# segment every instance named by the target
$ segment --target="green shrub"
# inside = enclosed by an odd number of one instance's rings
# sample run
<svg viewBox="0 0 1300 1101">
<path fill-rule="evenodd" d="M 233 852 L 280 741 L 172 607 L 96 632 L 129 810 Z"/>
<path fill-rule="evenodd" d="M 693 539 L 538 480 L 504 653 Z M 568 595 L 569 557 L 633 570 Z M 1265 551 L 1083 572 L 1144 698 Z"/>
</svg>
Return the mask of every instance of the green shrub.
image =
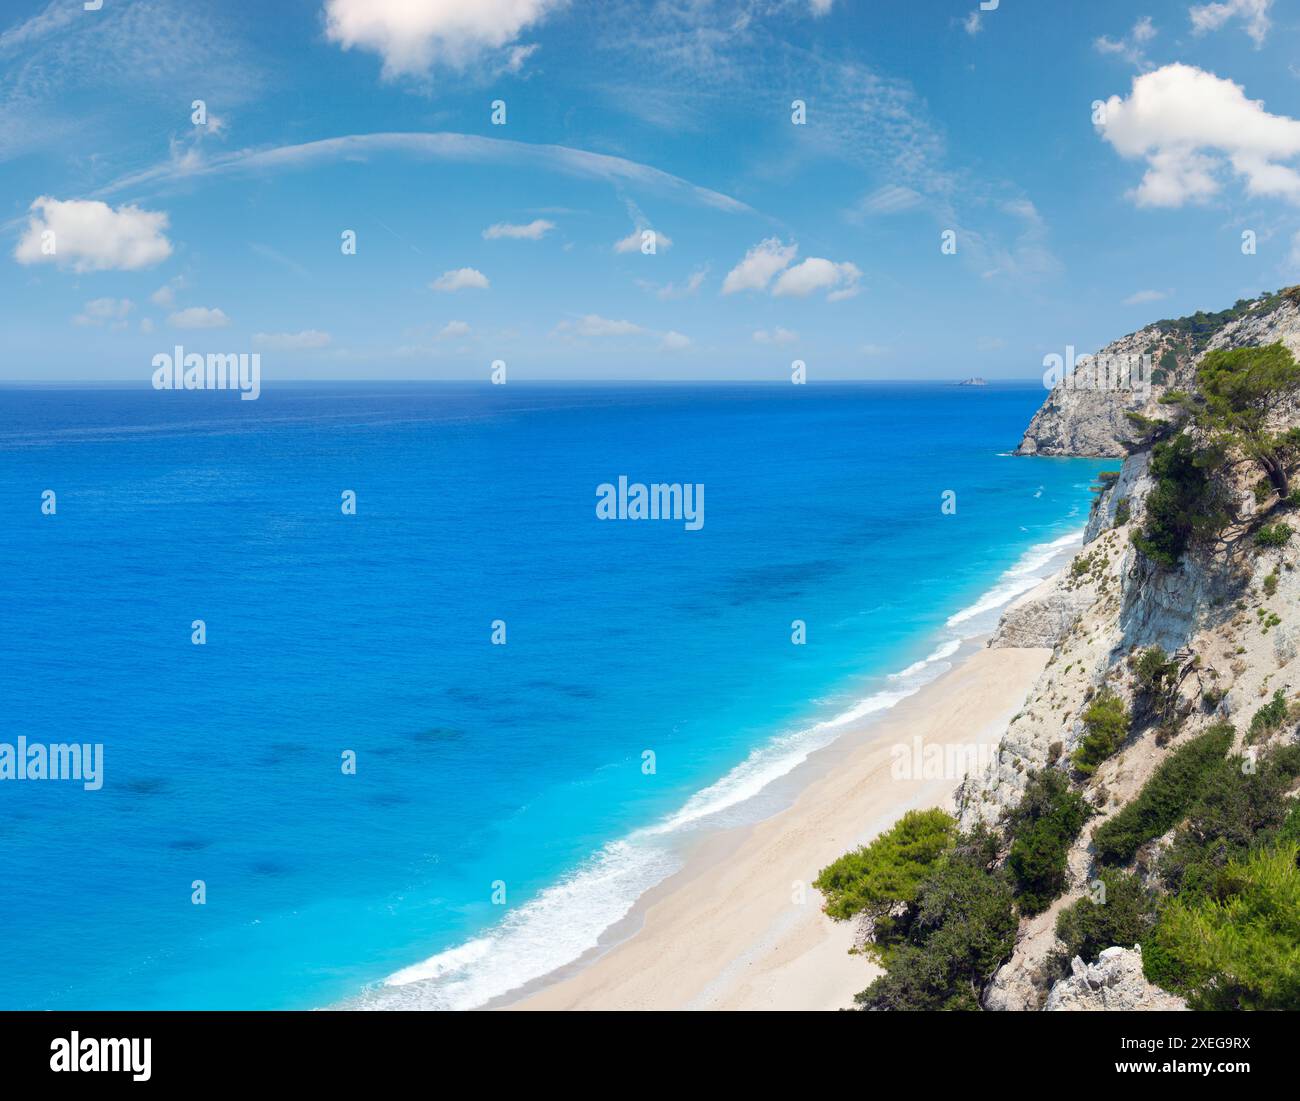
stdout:
<svg viewBox="0 0 1300 1101">
<path fill-rule="evenodd" d="M 1103 689 L 1092 701 L 1082 718 L 1086 732 L 1072 758 L 1075 768 L 1085 775 L 1091 775 L 1100 763 L 1113 754 L 1123 742 L 1129 732 L 1131 717 L 1122 700 L 1109 689 Z"/>
<path fill-rule="evenodd" d="M 1260 708 L 1252 718 L 1246 740 L 1250 745 L 1273 733 L 1286 721 L 1288 714 L 1288 704 L 1283 691 L 1279 689 L 1275 691 L 1269 703 Z"/>
<path fill-rule="evenodd" d="M 1094 852 L 1101 863 L 1118 864 L 1131 860 L 1141 845 L 1165 833 L 1182 819 L 1200 795 L 1207 778 L 1218 768 L 1233 740 L 1234 731 L 1230 723 L 1217 723 L 1207 731 L 1171 752 L 1155 771 L 1135 799 L 1098 827 L 1093 836 Z"/>
<path fill-rule="evenodd" d="M 1270 597 L 1276 594 L 1279 582 L 1278 572 L 1274 570 L 1264 578 L 1262 584 L 1265 595 Z"/>
<path fill-rule="evenodd" d="M 1150 471 L 1156 483 L 1148 495 L 1146 521 L 1142 530 L 1133 534 L 1132 541 L 1143 555 L 1164 569 L 1174 569 L 1195 540 L 1218 533 L 1227 525 L 1230 517 L 1221 492 L 1212 475 L 1223 463 L 1223 450 L 1212 447 L 1200 449 L 1185 432 L 1157 445 L 1153 450 Z"/>
<path fill-rule="evenodd" d="M 1066 887 L 1067 851 L 1091 813 L 1091 808 L 1079 794 L 1070 790 L 1067 778 L 1057 769 L 1029 773 L 1026 790 L 1018 805 L 1007 815 L 1007 826 L 1012 842 L 1007 865 L 1016 883 L 1019 906 L 1023 914 L 1030 915 L 1043 911 Z"/>
<path fill-rule="evenodd" d="M 1289 540 L 1294 531 L 1286 522 L 1280 521 L 1273 524 L 1265 524 L 1256 532 L 1255 537 L 1257 544 L 1264 547 L 1273 548 L 1284 546 Z"/>
<path fill-rule="evenodd" d="M 1118 527 L 1127 524 L 1131 518 L 1131 505 L 1128 497 L 1121 497 L 1116 503 L 1114 519 L 1114 526 Z"/>
<path fill-rule="evenodd" d="M 1094 902 L 1092 897 L 1083 897 L 1059 913 L 1056 924 L 1056 933 L 1066 960 L 1078 955 L 1085 960 L 1093 960 L 1104 949 L 1113 946 L 1130 947 L 1143 941 L 1154 924 L 1156 913 L 1155 901 L 1136 875 L 1113 868 L 1104 868 L 1097 874 L 1105 892 L 1102 900 Z"/>
<path fill-rule="evenodd" d="M 1246 856 L 1252 847 L 1270 842 L 1289 820 L 1294 804 L 1287 796 L 1300 772 L 1300 745 L 1277 747 L 1255 761 L 1238 756 L 1223 759 L 1209 774 L 1199 796 L 1166 852 L 1160 857 L 1159 874 L 1166 888 L 1185 897 L 1216 894 L 1229 861 Z"/>
<path fill-rule="evenodd" d="M 1149 981 L 1187 997 L 1190 1008 L 1198 1010 L 1300 1010 L 1300 868 L 1296 867 L 1300 849 L 1295 842 L 1284 842 L 1228 863 L 1220 898 L 1174 898 L 1163 908 L 1153 934 L 1144 945 L 1144 969 Z"/>
<path fill-rule="evenodd" d="M 939 809 L 909 811 L 890 829 L 865 846 L 842 856 L 820 872 L 813 885 L 826 897 L 825 912 L 835 920 L 845 920 L 862 912 L 874 922 L 883 919 L 896 904 L 912 902 L 919 884 L 953 843 L 956 833 L 955 819 Z"/>
<path fill-rule="evenodd" d="M 1014 909 L 1012 888 L 1005 874 L 992 865 L 998 839 L 983 829 L 959 838 L 955 849 L 922 883 L 903 923 L 901 940 L 888 954 L 885 973 L 854 999 L 863 1010 L 930 1010 L 969 1011 L 980 1010 L 979 997 L 986 982 L 1013 950 L 1018 923 Z"/>
</svg>

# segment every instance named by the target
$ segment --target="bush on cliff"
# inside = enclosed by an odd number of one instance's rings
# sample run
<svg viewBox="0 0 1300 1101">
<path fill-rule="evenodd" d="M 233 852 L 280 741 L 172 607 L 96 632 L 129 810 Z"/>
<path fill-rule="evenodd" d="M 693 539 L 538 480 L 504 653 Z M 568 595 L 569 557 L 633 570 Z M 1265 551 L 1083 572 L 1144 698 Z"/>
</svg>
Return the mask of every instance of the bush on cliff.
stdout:
<svg viewBox="0 0 1300 1101">
<path fill-rule="evenodd" d="M 1091 962 L 1105 948 L 1113 946 L 1130 947 L 1143 941 L 1150 932 L 1156 917 L 1156 906 L 1153 898 L 1136 875 L 1115 868 L 1102 868 L 1089 894 L 1070 905 L 1057 916 L 1056 929 L 1065 963 L 1075 956 Z"/>
<path fill-rule="evenodd" d="M 1174 750 L 1158 767 L 1136 797 L 1116 814 L 1097 828 L 1092 839 L 1095 854 L 1102 863 L 1121 864 L 1131 860 L 1141 845 L 1163 834 L 1179 822 L 1198 799 L 1209 777 L 1217 771 L 1233 741 L 1234 731 L 1230 723 L 1223 722 Z"/>
<path fill-rule="evenodd" d="M 1289 467 L 1296 461 L 1300 438 L 1294 430 L 1278 431 L 1275 427 L 1277 414 L 1282 411 L 1300 386 L 1300 366 L 1281 341 L 1267 346 L 1214 350 L 1204 357 L 1197 370 L 1197 378 L 1204 405 L 1197 415 L 1198 425 L 1215 434 L 1222 444 L 1236 448 L 1263 471 L 1282 500 L 1290 494 Z"/>
<path fill-rule="evenodd" d="M 1029 774 L 1026 790 L 1018 805 L 1007 814 L 1006 824 L 1012 843 L 1007 865 L 1016 883 L 1019 907 L 1023 914 L 1032 915 L 1043 911 L 1066 888 L 1067 852 L 1092 811 L 1080 794 L 1070 790 L 1068 780 L 1061 771 L 1051 769 Z"/>
<path fill-rule="evenodd" d="M 1014 909 L 1012 887 L 1006 874 L 995 866 L 999 838 L 982 826 L 959 837 L 955 848 L 920 885 L 906 917 L 900 942 L 889 952 L 887 971 L 854 999 L 863 1010 L 926 1010 L 979 1011 L 981 992 L 991 975 L 1012 954 L 1018 923 Z"/>
<path fill-rule="evenodd" d="M 1103 689 L 1093 700 L 1082 718 L 1086 732 L 1072 759 L 1076 769 L 1085 775 L 1091 775 L 1101 762 L 1113 754 L 1127 737 L 1131 722 L 1131 715 L 1121 699 L 1109 689 Z"/>
<path fill-rule="evenodd" d="M 1216 894 L 1225 869 L 1232 859 L 1244 857 L 1251 849 L 1283 836 L 1297 803 L 1287 796 L 1300 774 L 1300 745 L 1287 745 L 1256 758 L 1235 756 L 1220 760 L 1205 779 L 1202 791 L 1187 815 L 1187 819 L 1160 860 L 1159 873 L 1166 888 L 1185 897 Z"/>
<path fill-rule="evenodd" d="M 866 916 L 881 934 L 891 908 L 913 902 L 919 884 L 953 843 L 957 832 L 955 819 L 939 809 L 909 811 L 890 829 L 865 846 L 843 855 L 819 873 L 814 885 L 826 897 L 825 912 L 835 920 L 845 920 L 860 914 Z"/>
<path fill-rule="evenodd" d="M 1231 519 L 1221 487 L 1213 476 L 1222 466 L 1224 457 L 1222 449 L 1215 447 L 1198 448 L 1189 435 L 1184 432 L 1153 448 L 1150 472 L 1155 484 L 1147 496 L 1145 524 L 1132 535 L 1132 542 L 1143 555 L 1164 569 L 1176 568 L 1193 541 L 1219 534 Z"/>
<path fill-rule="evenodd" d="M 1149 981 L 1187 997 L 1190 1008 L 1201 1010 L 1300 1010 L 1300 847 L 1294 842 L 1283 842 L 1228 863 L 1218 897 L 1172 898 L 1163 908 L 1153 933 L 1143 947 L 1144 970 Z"/>
</svg>

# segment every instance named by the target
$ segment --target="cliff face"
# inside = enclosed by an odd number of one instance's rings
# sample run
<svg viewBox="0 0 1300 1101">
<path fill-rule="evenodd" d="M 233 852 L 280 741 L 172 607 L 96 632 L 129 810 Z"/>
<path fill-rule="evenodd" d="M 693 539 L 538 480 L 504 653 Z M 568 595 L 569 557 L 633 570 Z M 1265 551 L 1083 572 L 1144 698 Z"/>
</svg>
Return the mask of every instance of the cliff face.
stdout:
<svg viewBox="0 0 1300 1101">
<path fill-rule="evenodd" d="M 1128 414 L 1161 417 L 1160 397 L 1172 390 L 1191 388 L 1200 359 L 1210 350 L 1283 342 L 1295 353 L 1300 353 L 1300 310 L 1290 294 L 1292 290 L 1238 303 L 1231 311 L 1155 323 L 1112 343 L 1097 352 L 1094 360 L 1149 355 L 1152 370 L 1150 389 L 1092 389 L 1082 381 L 1063 380 L 1054 387 L 1030 423 L 1016 453 L 1022 455 L 1122 457 L 1136 444 L 1139 435 Z"/>
<path fill-rule="evenodd" d="M 1053 654 L 1020 713 L 1012 720 L 992 761 L 982 773 L 967 775 L 957 794 L 962 828 L 993 821 L 1021 800 L 1030 770 L 1066 767 L 1085 734 L 1082 714 L 1098 691 L 1109 688 L 1131 706 L 1137 691 L 1129 657 L 1155 645 L 1178 658 L 1182 673 L 1177 708 L 1187 714 L 1171 741 L 1161 745 L 1154 726 L 1138 731 L 1079 788 L 1096 812 L 1068 853 L 1069 889 L 1045 912 L 1023 922 L 1013 957 L 996 975 L 983 1001 L 988 1009 L 1037 1009 L 1052 997 L 1050 1008 L 1164 1007 L 1162 992 L 1143 989 L 1131 958 L 1114 954 L 1095 966 L 1079 960 L 1073 975 L 1052 990 L 1056 916 L 1083 894 L 1096 871 L 1090 846 L 1094 830 L 1135 797 L 1169 752 L 1225 717 L 1236 725 L 1239 751 L 1252 715 L 1280 688 L 1291 700 L 1300 688 L 1300 559 L 1295 540 L 1279 548 L 1260 547 L 1238 527 L 1215 544 L 1190 550 L 1177 569 L 1159 570 L 1134 548 L 1130 535 L 1143 524 L 1150 490 L 1149 451 L 1131 454 L 1093 509 L 1083 547 L 1072 564 L 1009 607 L 990 646 L 1053 646 Z M 1114 413 L 1129 407 L 1123 395 L 1092 394 L 1086 403 L 1075 393 L 1050 397 L 1029 428 L 1026 453 L 1113 453 L 1125 444 Z M 1300 351 L 1300 309 L 1284 299 L 1263 310 L 1249 310 L 1215 330 L 1192 360 L 1164 385 L 1191 389 L 1195 363 L 1210 348 L 1282 342 Z M 1258 475 L 1246 467 L 1227 486 L 1247 522 L 1256 508 L 1251 488 Z M 1272 738 L 1295 740 L 1295 730 L 1283 727 Z M 1150 328 L 1125 340 L 1141 343 Z M 1294 408 L 1288 423 L 1300 423 Z"/>
</svg>

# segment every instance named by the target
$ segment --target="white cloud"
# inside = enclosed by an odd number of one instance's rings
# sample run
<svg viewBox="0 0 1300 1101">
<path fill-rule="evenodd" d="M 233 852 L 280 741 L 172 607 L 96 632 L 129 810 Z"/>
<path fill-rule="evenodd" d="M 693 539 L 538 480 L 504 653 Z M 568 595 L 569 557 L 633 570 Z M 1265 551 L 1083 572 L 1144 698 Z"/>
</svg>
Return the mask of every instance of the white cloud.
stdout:
<svg viewBox="0 0 1300 1101">
<path fill-rule="evenodd" d="M 292 169 L 306 169 L 316 164 L 353 161 L 388 154 L 466 164 L 500 164 L 507 168 L 542 169 L 566 175 L 688 196 L 704 206 L 732 213 L 753 213 L 751 207 L 731 197 L 693 184 L 654 167 L 615 156 L 556 145 L 543 145 L 487 136 L 445 132 L 431 133 L 386 133 L 349 135 L 266 149 L 246 149 L 212 156 L 196 164 L 178 163 L 171 158 L 147 169 L 118 178 L 97 193 L 104 195 L 177 180 L 232 173 L 259 173 Z"/>
<path fill-rule="evenodd" d="M 432 290 L 449 293 L 468 288 L 477 289 L 487 289 L 490 285 L 488 278 L 481 272 L 473 268 L 468 267 L 448 271 L 430 284 Z"/>
<path fill-rule="evenodd" d="M 664 233 L 652 230 L 648 227 L 636 229 L 626 237 L 616 242 L 614 246 L 614 251 L 621 254 L 640 251 L 643 243 L 643 232 L 653 232 L 656 251 L 666 250 L 672 247 L 672 239 Z"/>
<path fill-rule="evenodd" d="M 836 263 L 827 259 L 812 257 L 784 271 L 779 277 L 772 290 L 774 296 L 804 297 L 821 290 L 829 290 L 828 301 L 836 301 L 852 297 L 859 292 L 858 282 L 862 273 L 852 262 Z"/>
<path fill-rule="evenodd" d="M 167 213 L 145 211 L 134 206 L 110 207 L 103 202 L 90 200 L 59 200 L 43 195 L 32 203 L 27 229 L 15 248 L 14 257 L 22 265 L 51 261 L 80 273 L 108 270 L 135 270 L 154 266 L 171 255 L 173 247 L 163 233 L 169 223 Z"/>
<path fill-rule="evenodd" d="M 230 319 L 220 308 L 190 307 L 168 315 L 167 323 L 174 328 L 189 329 L 215 328 L 229 326 Z"/>
<path fill-rule="evenodd" d="M 894 185 L 886 185 L 861 199 L 852 212 L 855 216 L 870 215 L 875 216 L 890 215 L 913 209 L 922 203 L 923 199 L 919 193 L 911 188 Z"/>
<path fill-rule="evenodd" d="M 765 289 L 774 276 L 788 266 L 798 251 L 798 244 L 785 245 L 777 238 L 768 238 L 749 249 L 745 256 L 725 277 L 721 293 L 726 295 L 749 289 L 760 290 Z"/>
<path fill-rule="evenodd" d="M 861 354 L 867 357 L 874 358 L 885 356 L 890 354 L 890 349 L 886 346 L 870 343 L 862 346 L 860 350 Z"/>
<path fill-rule="evenodd" d="M 383 60 L 383 75 L 387 78 L 425 75 L 436 63 L 463 70 L 485 53 L 509 46 L 524 30 L 539 22 L 559 4 L 559 0 L 411 0 L 325 0 L 326 38 L 345 49 L 358 48 L 380 54 Z M 517 68 L 528 54 L 515 49 L 508 56 L 507 65 Z"/>
<path fill-rule="evenodd" d="M 527 224 L 496 223 L 484 230 L 482 234 L 483 238 L 488 240 L 503 239 L 520 239 L 537 240 L 542 238 L 546 233 L 555 228 L 555 223 L 542 219 L 537 219 Z"/>
<path fill-rule="evenodd" d="M 685 282 L 681 284 L 670 282 L 661 286 L 645 280 L 638 280 L 638 285 L 649 291 L 653 291 L 660 300 L 669 301 L 693 296 L 699 290 L 707 276 L 708 266 L 693 271 Z"/>
<path fill-rule="evenodd" d="M 471 326 L 466 322 L 461 320 L 451 320 L 441 329 L 438 335 L 440 339 L 452 339 L 465 336 L 469 334 L 471 330 Z"/>
<path fill-rule="evenodd" d="M 1240 17 L 1246 24 L 1245 30 L 1259 48 L 1264 42 L 1272 25 L 1268 15 L 1273 0 L 1227 0 L 1226 1 L 1193 6 L 1188 10 L 1194 33 L 1198 35 L 1220 29 L 1230 21 Z"/>
<path fill-rule="evenodd" d="M 1145 46 L 1159 34 L 1149 16 L 1142 16 L 1135 24 L 1127 36 L 1118 40 L 1113 40 L 1104 35 L 1094 40 L 1094 47 L 1099 53 L 1119 56 L 1140 69 L 1150 68 L 1151 64 L 1145 53 Z"/>
<path fill-rule="evenodd" d="M 754 332 L 753 337 L 754 342 L 763 344 L 787 345 L 798 341 L 798 333 L 782 327 L 777 327 L 771 332 L 761 329 Z"/>
<path fill-rule="evenodd" d="M 982 22 L 980 10 L 972 10 L 968 15 L 963 22 L 963 27 L 967 34 L 971 36 L 977 35 L 982 29 Z"/>
<path fill-rule="evenodd" d="M 169 283 L 159 288 L 151 294 L 150 301 L 156 305 L 165 308 L 170 308 L 174 305 L 175 299 L 174 287 Z"/>
<path fill-rule="evenodd" d="M 1149 303 L 1159 301 L 1169 297 L 1170 292 L 1154 290 L 1141 290 L 1131 295 L 1124 300 L 1123 305 L 1129 306 Z"/>
<path fill-rule="evenodd" d="M 809 0 L 811 12 L 814 17 L 820 17 L 829 13 L 833 5 L 834 0 Z"/>
<path fill-rule="evenodd" d="M 660 345 L 663 350 L 668 351 L 676 351 L 683 350 L 691 346 L 692 342 L 690 338 L 679 332 L 670 330 L 664 334 Z"/>
<path fill-rule="evenodd" d="M 622 336 L 639 334 L 646 331 L 643 327 L 629 321 L 608 319 L 595 314 L 587 314 L 575 322 L 563 321 L 556 328 L 562 331 L 571 330 L 580 336 L 587 337 Z"/>
<path fill-rule="evenodd" d="M 274 350 L 284 351 L 317 349 L 325 347 L 331 343 L 332 337 L 328 332 L 317 330 L 306 330 L 294 333 L 287 332 L 275 333 L 254 333 L 252 339 L 255 344 Z"/>
<path fill-rule="evenodd" d="M 1123 157 L 1147 159 L 1147 170 L 1133 197 L 1142 206 L 1176 207 L 1190 201 L 1203 201 L 1220 191 L 1218 173 L 1226 166 L 1244 179 L 1247 192 L 1254 197 L 1282 197 L 1300 203 L 1300 176 L 1293 167 L 1277 162 L 1300 155 L 1300 120 L 1265 112 L 1262 102 L 1247 99 L 1241 86 L 1191 66 L 1172 64 L 1135 78 L 1128 99 L 1113 95 L 1106 103 L 1104 121 L 1098 124 L 1098 131 Z"/>
<path fill-rule="evenodd" d="M 123 322 L 128 313 L 134 308 L 130 299 L 120 299 L 105 297 L 95 299 L 86 303 L 81 313 L 73 317 L 74 324 L 81 326 L 101 326 L 107 323 Z"/>
<path fill-rule="evenodd" d="M 146 317 L 141 319 L 139 326 L 139 331 L 143 334 L 150 334 L 154 332 L 155 328 L 155 322 L 150 318 Z"/>
</svg>

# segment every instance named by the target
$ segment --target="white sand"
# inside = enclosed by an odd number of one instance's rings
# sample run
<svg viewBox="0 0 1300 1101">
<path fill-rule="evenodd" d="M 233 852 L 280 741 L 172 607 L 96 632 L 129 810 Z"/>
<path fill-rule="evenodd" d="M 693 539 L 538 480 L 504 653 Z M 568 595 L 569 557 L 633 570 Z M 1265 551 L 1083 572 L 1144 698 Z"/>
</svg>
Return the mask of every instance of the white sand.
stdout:
<svg viewBox="0 0 1300 1101">
<path fill-rule="evenodd" d="M 852 1006 L 854 994 L 868 985 L 878 969 L 863 957 L 848 954 L 855 933 L 851 923 L 834 923 L 821 912 L 821 897 L 810 885 L 820 869 L 844 852 L 873 838 L 908 809 L 950 805 L 960 775 L 913 779 L 893 776 L 894 748 L 922 737 L 926 746 L 989 745 L 998 741 L 1010 719 L 1020 708 L 1051 652 L 1046 649 L 981 650 L 856 734 L 847 734 L 825 754 L 837 756 L 808 783 L 790 808 L 752 827 L 720 833 L 691 852 L 685 868 L 643 899 L 631 917 L 642 924 L 634 934 L 577 969 L 570 968 L 510 1007 L 524 1009 L 835 1009 Z"/>
</svg>

